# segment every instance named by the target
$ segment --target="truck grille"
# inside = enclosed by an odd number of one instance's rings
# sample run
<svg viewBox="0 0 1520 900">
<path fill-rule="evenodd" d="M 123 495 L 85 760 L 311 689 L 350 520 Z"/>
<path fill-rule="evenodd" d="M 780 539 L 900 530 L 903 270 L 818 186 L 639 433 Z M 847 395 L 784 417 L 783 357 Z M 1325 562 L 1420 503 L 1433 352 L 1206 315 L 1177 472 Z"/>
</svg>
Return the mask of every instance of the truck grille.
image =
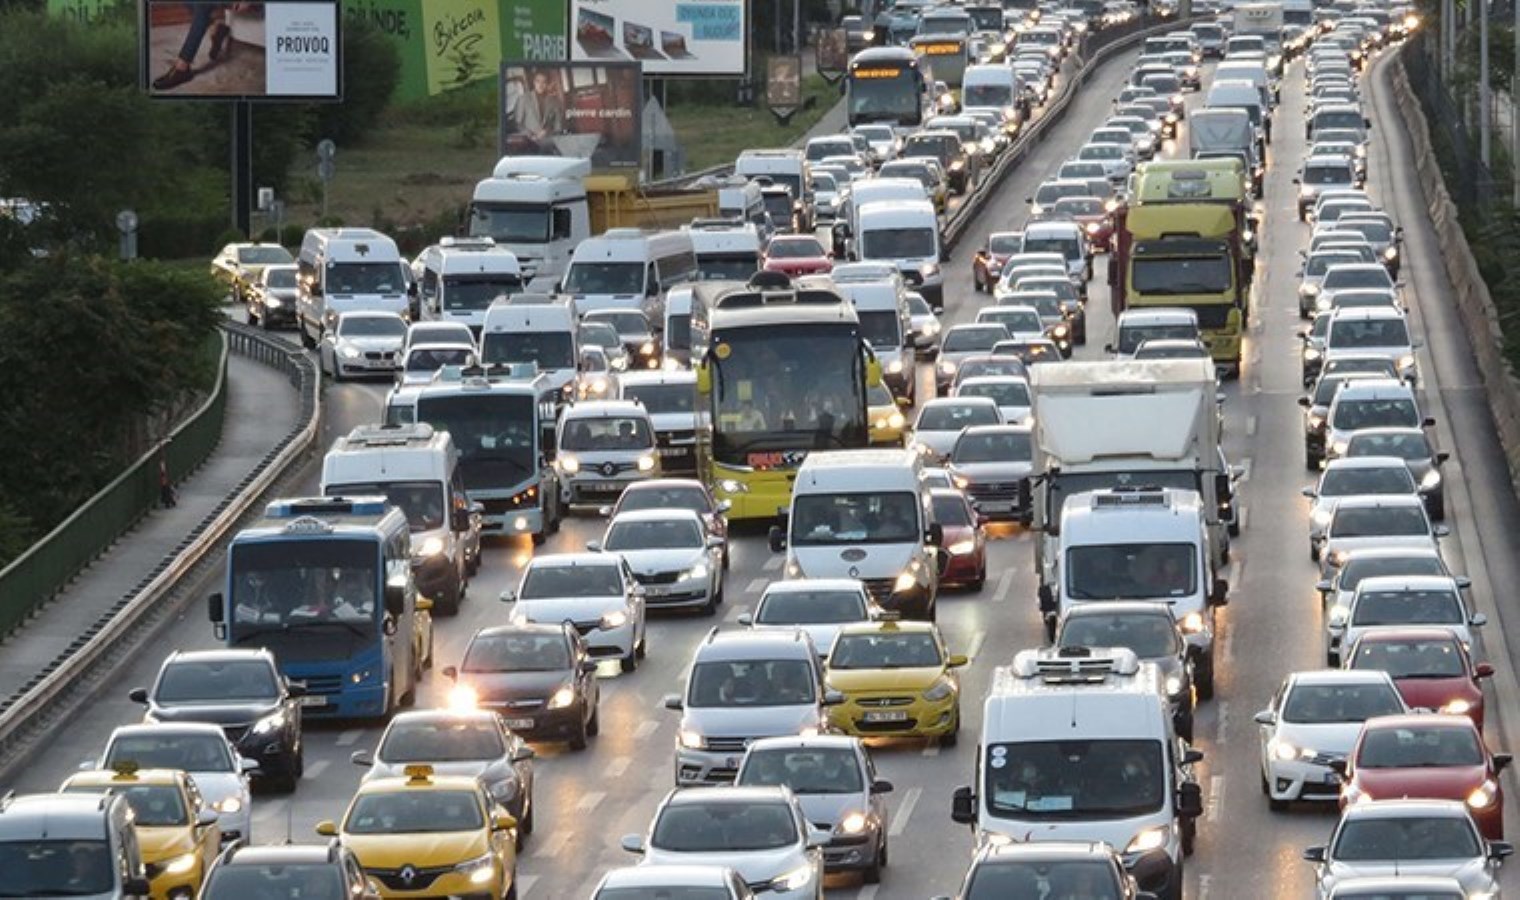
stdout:
<svg viewBox="0 0 1520 900">
<path fill-rule="evenodd" d="M 635 573 L 635 578 L 641 585 L 659 585 L 675 583 L 679 579 L 680 571 L 672 571 L 670 572 L 648 573 Z"/>
<path fill-rule="evenodd" d="M 303 679 L 308 695 L 335 695 L 340 693 L 342 688 L 342 676 L 312 676 Z"/>
<path fill-rule="evenodd" d="M 874 602 L 880 603 L 884 602 L 892 595 L 895 578 L 886 578 L 882 579 L 862 579 L 863 584 Z"/>
</svg>

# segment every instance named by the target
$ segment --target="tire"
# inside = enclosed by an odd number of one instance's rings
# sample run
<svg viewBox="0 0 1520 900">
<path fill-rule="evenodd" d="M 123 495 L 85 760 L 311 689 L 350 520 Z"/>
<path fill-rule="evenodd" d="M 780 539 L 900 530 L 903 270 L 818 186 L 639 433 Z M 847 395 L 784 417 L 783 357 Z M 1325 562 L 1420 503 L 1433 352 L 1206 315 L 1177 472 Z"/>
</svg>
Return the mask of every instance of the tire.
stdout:
<svg viewBox="0 0 1520 900">
<path fill-rule="evenodd" d="M 1192 820 L 1185 820 L 1180 829 L 1181 844 L 1181 848 L 1185 857 L 1194 855 L 1196 840 L 1196 823 Z"/>
<path fill-rule="evenodd" d="M 587 723 L 583 720 L 572 734 L 568 742 L 569 748 L 573 751 L 583 751 L 587 749 L 588 743 L 588 728 Z"/>
<path fill-rule="evenodd" d="M 940 738 L 939 743 L 941 747 L 948 748 L 952 748 L 956 746 L 958 742 L 958 734 L 960 727 L 960 714 L 957 708 L 954 728 L 950 732 Z"/>
<path fill-rule="evenodd" d="M 1203 700 L 1213 699 L 1215 693 L 1214 674 L 1214 667 L 1212 655 L 1200 657 L 1200 663 L 1195 669 L 1195 686 L 1198 692 L 1198 697 Z"/>
<path fill-rule="evenodd" d="M 635 646 L 635 650 L 636 658 L 640 660 L 646 658 L 647 652 L 647 631 L 640 633 L 638 640 Z"/>
<path fill-rule="evenodd" d="M 987 572 L 985 562 L 977 573 L 976 577 L 968 583 L 969 590 L 974 593 L 982 590 L 985 584 Z"/>
<path fill-rule="evenodd" d="M 699 614 L 704 617 L 711 617 L 715 615 L 717 611 L 717 594 L 710 594 L 707 601 L 699 610 Z"/>
<path fill-rule="evenodd" d="M 1311 544 L 1309 556 L 1310 554 L 1311 561 L 1315 562 L 1319 562 L 1321 558 L 1321 548 L 1316 544 Z"/>
<path fill-rule="evenodd" d="M 599 704 L 593 708 L 592 714 L 586 725 L 586 735 L 593 737 L 599 735 L 600 728 L 599 713 Z"/>
<path fill-rule="evenodd" d="M 1313 472 L 1319 471 L 1322 455 L 1317 455 L 1311 451 L 1306 446 L 1306 469 Z"/>
<path fill-rule="evenodd" d="M 307 328 L 305 321 L 298 318 L 297 321 L 300 342 L 303 347 L 308 350 L 314 350 L 317 345 L 317 340 L 311 336 Z"/>
<path fill-rule="evenodd" d="M 456 616 L 459 612 L 465 589 L 462 577 L 451 583 L 445 590 L 442 596 L 438 599 L 436 609 L 439 615 L 446 617 Z"/>
<path fill-rule="evenodd" d="M 864 884 L 871 885 L 879 884 L 881 880 L 882 870 L 886 863 L 886 852 L 885 837 L 882 842 L 870 866 L 862 871 L 862 879 Z"/>
<path fill-rule="evenodd" d="M 547 534 L 544 532 L 536 532 L 531 535 L 531 541 L 534 546 L 540 546 L 544 545 L 547 539 Z"/>
<path fill-rule="evenodd" d="M 1227 533 L 1232 537 L 1239 537 L 1241 533 L 1241 527 L 1238 521 L 1231 521 L 1227 527 Z"/>
<path fill-rule="evenodd" d="M 636 648 L 627 655 L 622 657 L 619 660 L 621 671 L 625 673 L 631 673 L 635 671 L 637 667 L 637 652 Z"/>
<path fill-rule="evenodd" d="M 535 806 L 531 801 L 531 788 L 530 791 L 530 801 L 527 807 L 526 815 L 520 823 L 520 829 L 522 833 L 529 835 L 533 834 L 535 821 Z"/>
</svg>

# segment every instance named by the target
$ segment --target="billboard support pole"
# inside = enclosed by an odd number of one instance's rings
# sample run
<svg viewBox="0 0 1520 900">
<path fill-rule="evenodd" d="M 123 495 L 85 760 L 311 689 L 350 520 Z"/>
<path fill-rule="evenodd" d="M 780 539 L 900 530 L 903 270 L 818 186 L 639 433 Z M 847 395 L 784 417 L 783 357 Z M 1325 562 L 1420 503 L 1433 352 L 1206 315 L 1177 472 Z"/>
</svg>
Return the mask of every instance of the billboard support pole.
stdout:
<svg viewBox="0 0 1520 900">
<path fill-rule="evenodd" d="M 251 203 L 253 188 L 251 151 L 252 135 L 252 104 L 246 100 L 240 99 L 232 101 L 231 175 L 233 227 L 246 237 L 251 237 Z"/>
</svg>

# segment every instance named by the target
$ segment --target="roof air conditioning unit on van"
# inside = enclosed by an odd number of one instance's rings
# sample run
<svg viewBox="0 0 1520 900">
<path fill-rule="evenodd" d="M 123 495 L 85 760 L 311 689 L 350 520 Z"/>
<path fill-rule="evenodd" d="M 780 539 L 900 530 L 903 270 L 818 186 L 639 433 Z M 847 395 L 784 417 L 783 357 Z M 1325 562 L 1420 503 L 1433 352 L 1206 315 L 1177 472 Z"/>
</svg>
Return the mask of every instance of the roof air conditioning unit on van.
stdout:
<svg viewBox="0 0 1520 900">
<path fill-rule="evenodd" d="M 1132 650 L 1124 648 L 1062 647 L 1023 651 L 1014 656 L 1013 671 L 1016 676 L 1025 679 L 1038 679 L 1048 684 L 1073 684 L 1100 683 L 1111 675 L 1129 677 L 1139 672 L 1139 659 Z"/>
</svg>

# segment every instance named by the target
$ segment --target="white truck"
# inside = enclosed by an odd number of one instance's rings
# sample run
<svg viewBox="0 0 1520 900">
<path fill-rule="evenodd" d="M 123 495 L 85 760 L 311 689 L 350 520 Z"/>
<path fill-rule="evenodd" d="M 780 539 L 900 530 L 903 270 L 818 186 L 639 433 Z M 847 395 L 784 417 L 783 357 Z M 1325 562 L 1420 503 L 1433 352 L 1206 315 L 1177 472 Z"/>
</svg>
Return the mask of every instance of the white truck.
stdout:
<svg viewBox="0 0 1520 900">
<path fill-rule="evenodd" d="M 491 176 L 476 185 L 469 208 L 467 229 L 469 236 L 493 238 L 497 246 L 516 254 L 528 290 L 548 293 L 564 274 L 576 245 L 591 235 L 591 221 L 584 179 L 592 173 L 589 159 L 551 157 L 505 156 L 496 165 Z"/>
<path fill-rule="evenodd" d="M 1061 512 L 1068 499 L 1078 494 L 1114 488 L 1159 487 L 1196 491 L 1202 498 L 1207 521 L 1212 567 L 1222 568 L 1228 560 L 1228 523 L 1222 516 L 1234 492 L 1230 472 L 1221 470 L 1217 384 L 1212 362 L 1206 359 L 1077 362 L 1031 367 L 1030 376 L 1034 438 L 1034 476 L 1030 481 L 1032 496 L 1023 504 L 1029 528 L 1041 534 L 1034 543 L 1042 607 L 1055 603 L 1058 579 L 1054 570 L 1059 550 Z"/>
<path fill-rule="evenodd" d="M 1282 53 L 1282 31 L 1284 23 L 1284 11 L 1282 2 L 1254 2 L 1238 4 L 1234 7 L 1232 36 L 1238 37 L 1251 36 L 1260 36 L 1267 45 L 1269 58 Z"/>
</svg>

